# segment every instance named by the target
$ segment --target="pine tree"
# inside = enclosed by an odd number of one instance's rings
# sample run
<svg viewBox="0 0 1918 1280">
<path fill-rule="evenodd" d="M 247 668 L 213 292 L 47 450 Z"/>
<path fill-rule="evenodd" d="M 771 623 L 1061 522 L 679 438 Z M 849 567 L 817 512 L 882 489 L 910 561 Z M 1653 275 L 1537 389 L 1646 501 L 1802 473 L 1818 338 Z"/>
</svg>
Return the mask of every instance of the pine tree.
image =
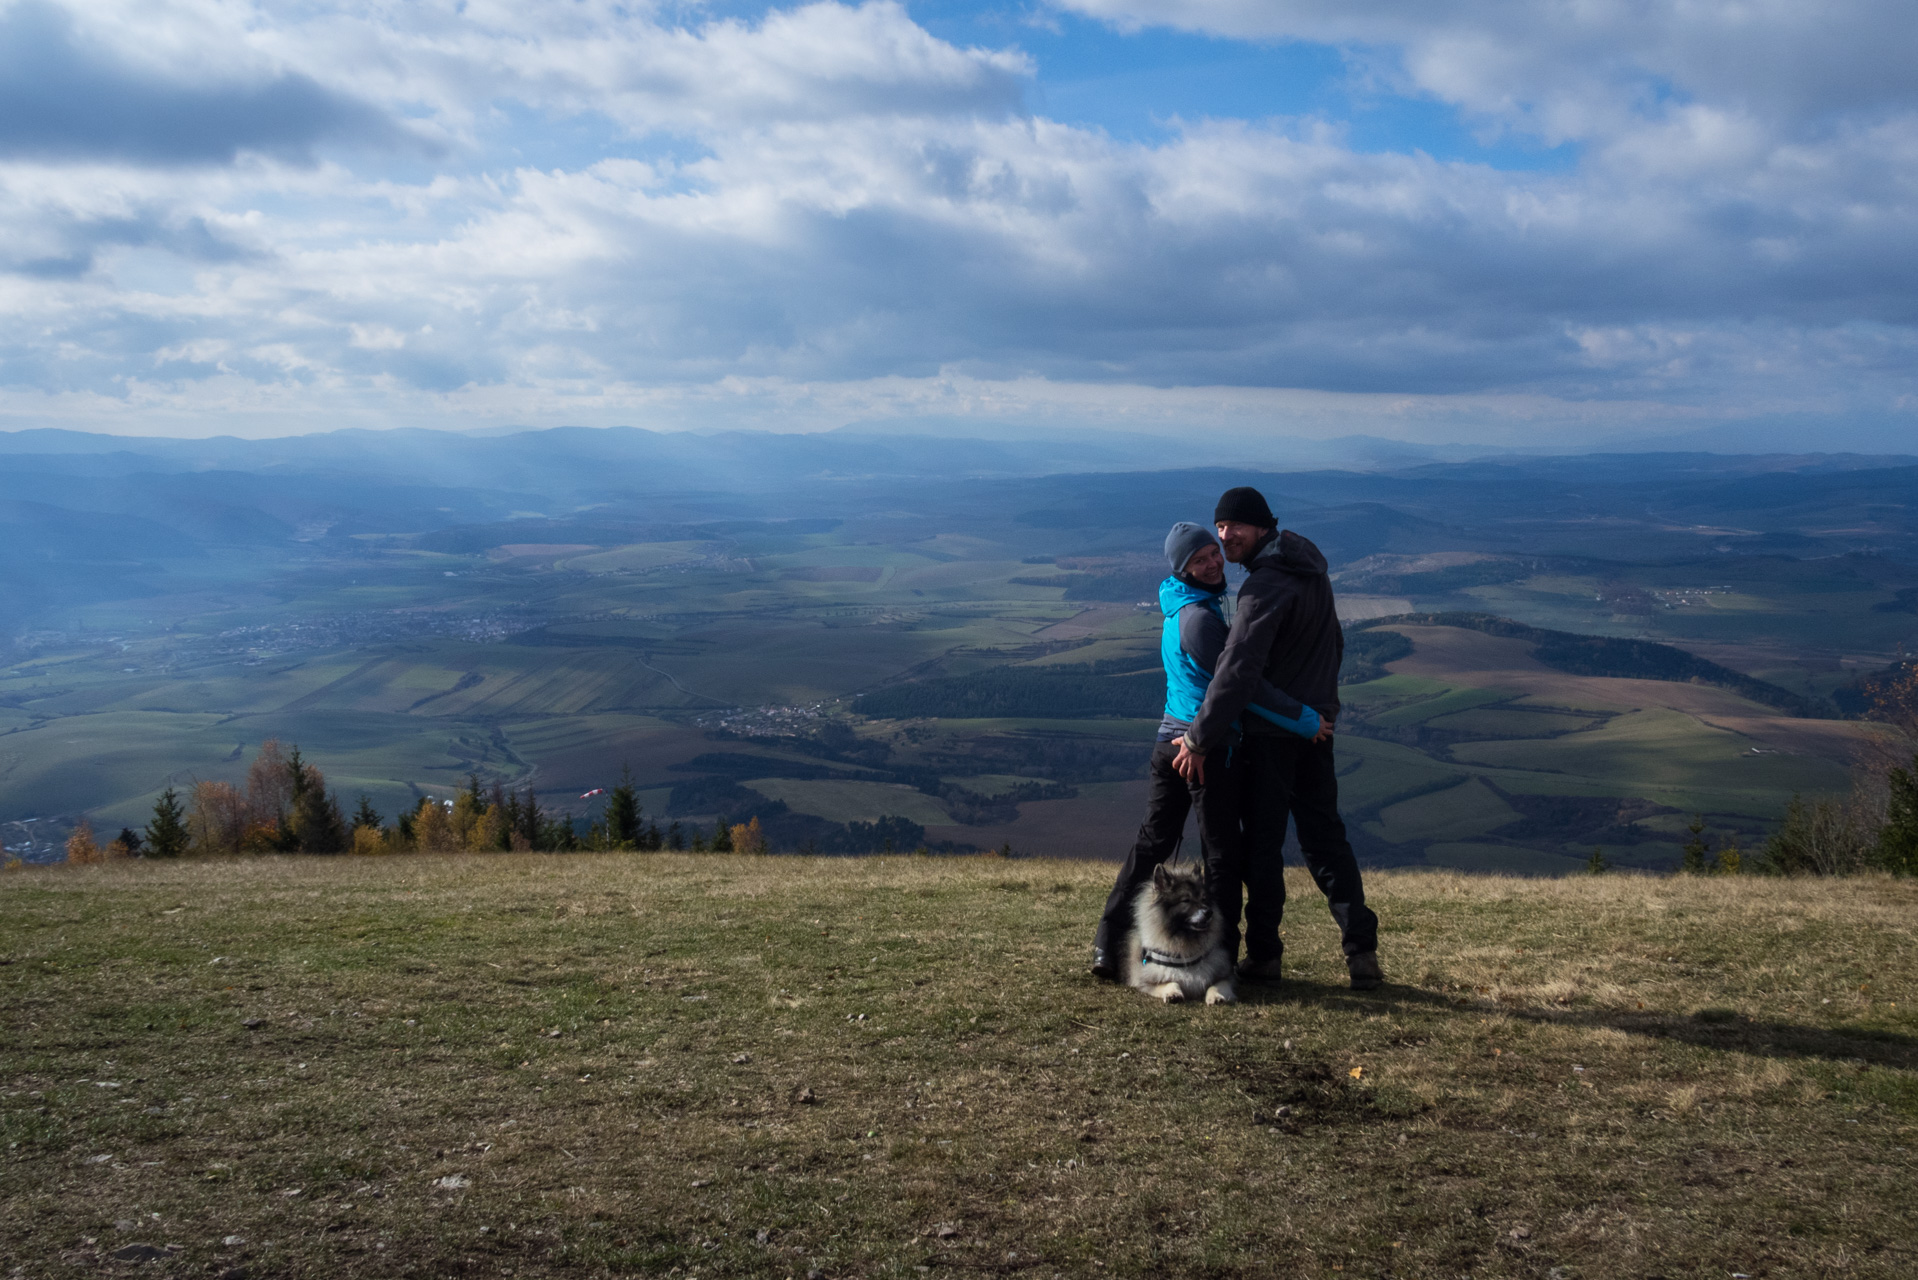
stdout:
<svg viewBox="0 0 1918 1280">
<path fill-rule="evenodd" d="M 648 826 L 642 846 L 645 850 L 656 852 L 661 850 L 664 846 L 664 841 L 659 827 L 655 821 Z"/>
<path fill-rule="evenodd" d="M 1587 874 L 1598 875 L 1606 873 L 1611 869 L 1611 865 L 1605 858 L 1601 847 L 1595 845 L 1587 865 Z"/>
<path fill-rule="evenodd" d="M 1878 864 L 1897 875 L 1918 875 L 1918 755 L 1914 757 L 1910 768 L 1894 767 L 1886 775 L 1889 791 L 1885 823 L 1880 832 L 1875 855 Z"/>
<path fill-rule="evenodd" d="M 516 811 L 516 834 L 523 838 L 530 849 L 539 849 L 547 847 L 543 817 L 533 787 L 529 786 L 524 789 Z"/>
<path fill-rule="evenodd" d="M 670 824 L 666 834 L 666 848 L 670 851 L 682 851 L 685 847 L 685 839 L 681 823 L 675 819 Z"/>
<path fill-rule="evenodd" d="M 383 818 L 373 807 L 369 796 L 362 791 L 358 800 L 358 806 L 353 816 L 351 826 L 356 831 L 362 828 L 369 828 L 376 832 L 383 830 Z"/>
<path fill-rule="evenodd" d="M 185 811 L 174 788 L 168 787 L 154 804 L 153 819 L 145 828 L 146 856 L 157 858 L 178 858 L 187 851 L 190 843 L 190 834 L 185 821 Z M 137 853 L 140 839 L 136 836 L 127 842 Z M 126 839 L 128 834 L 123 832 L 122 839 Z"/>
<path fill-rule="evenodd" d="M 632 849 L 639 846 L 643 834 L 641 824 L 642 810 L 637 800 L 629 766 L 623 765 L 620 783 L 609 792 L 605 814 L 606 836 L 611 847 L 619 849 Z"/>
<path fill-rule="evenodd" d="M 291 807 L 296 807 L 305 794 L 308 787 L 307 768 L 303 762 L 300 750 L 296 743 L 285 762 L 289 783 L 289 801 Z"/>
<path fill-rule="evenodd" d="M 128 856 L 135 857 L 145 856 L 142 834 L 134 831 L 128 827 L 123 827 L 114 843 L 125 847 L 128 852 Z"/>
<path fill-rule="evenodd" d="M 1709 869 L 1708 859 L 1709 843 L 1703 838 L 1704 824 L 1702 814 L 1696 816 L 1686 828 L 1692 838 L 1682 847 L 1681 871 L 1687 874 L 1705 874 Z"/>
<path fill-rule="evenodd" d="M 351 838 L 336 797 L 324 789 L 323 785 L 308 785 L 296 803 L 290 824 L 297 841 L 297 851 L 310 854 L 333 854 L 345 852 L 350 848 Z"/>
<path fill-rule="evenodd" d="M 716 820 L 715 831 L 711 841 L 711 851 L 717 853 L 728 853 L 733 852 L 733 844 L 730 831 L 723 817 Z"/>
<path fill-rule="evenodd" d="M 303 804 L 310 813 L 311 807 L 310 794 L 312 790 L 311 769 L 305 765 L 299 747 L 295 744 L 284 762 L 288 782 L 287 807 L 277 826 L 274 842 L 277 851 L 292 852 L 301 850 L 301 824 Z"/>
<path fill-rule="evenodd" d="M 570 814 L 542 819 L 537 836 L 533 843 L 534 848 L 544 851 L 561 852 L 575 852 L 581 847 L 574 820 Z"/>
</svg>

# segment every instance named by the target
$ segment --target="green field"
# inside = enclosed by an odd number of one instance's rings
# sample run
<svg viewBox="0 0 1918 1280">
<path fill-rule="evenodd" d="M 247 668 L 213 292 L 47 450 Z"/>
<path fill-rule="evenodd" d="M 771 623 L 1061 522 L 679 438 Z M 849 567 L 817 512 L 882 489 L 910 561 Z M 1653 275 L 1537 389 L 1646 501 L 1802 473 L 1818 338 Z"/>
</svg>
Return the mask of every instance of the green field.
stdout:
<svg viewBox="0 0 1918 1280">
<path fill-rule="evenodd" d="M 1793 756 L 1756 746 L 1749 738 L 1705 724 L 1693 716 L 1667 709 L 1650 709 L 1616 716 L 1598 728 L 1550 739 L 1458 744 L 1450 754 L 1459 761 L 1518 771 L 1573 775 L 1632 790 L 1631 794 L 1671 797 L 1681 807 L 1738 805 L 1737 796 L 1762 805 L 1769 796 L 1789 796 L 1793 791 L 1838 792 L 1848 784 L 1843 768 L 1815 757 Z"/>
<path fill-rule="evenodd" d="M 1030 1276 L 1539 1277 L 1908 1276 L 1918 1155 L 1918 887 L 1909 882 L 1610 877 L 1525 880 L 1411 871 L 1372 876 L 1387 986 L 1353 994 L 1314 888 L 1295 874 L 1284 985 L 1249 988 L 1238 1006 L 1166 1006 L 1082 972 L 1109 867 L 1046 860 L 505 855 L 248 860 L 21 870 L 0 875 L 0 1252 L 22 1276 L 153 1275 L 874 1277 L 977 1272 Z M 1481 856 L 1470 843 L 1441 846 L 1463 865 Z"/>
<path fill-rule="evenodd" d="M 1489 834 L 1520 819 L 1521 815 L 1489 788 L 1481 778 L 1469 778 L 1454 786 L 1391 805 L 1380 811 L 1377 824 L 1381 837 L 1394 843 L 1422 840 L 1448 841 Z"/>
<path fill-rule="evenodd" d="M 844 823 L 856 821 L 870 822 L 889 815 L 903 817 L 923 825 L 951 824 L 952 818 L 935 799 L 909 787 L 897 784 L 841 780 L 801 780 L 781 778 L 763 778 L 746 781 L 745 785 L 771 799 L 785 801 L 793 810 Z"/>
<path fill-rule="evenodd" d="M 1071 540 L 1035 558 L 1032 527 L 976 520 L 943 529 L 892 514 L 801 533 L 719 525 L 651 542 L 564 532 L 477 538 L 470 552 L 426 551 L 398 537 L 355 541 L 352 555 L 315 555 L 264 580 L 217 559 L 171 596 L 90 605 L 70 632 L 0 671 L 0 840 L 44 858 L 82 814 L 99 826 L 141 825 L 163 787 L 241 778 L 249 755 L 268 737 L 300 745 L 350 805 L 363 791 L 386 816 L 478 777 L 536 791 L 548 808 L 590 818 L 597 808 L 579 797 L 630 772 L 656 819 L 745 818 L 752 796 L 837 823 L 899 813 L 952 841 L 1076 856 L 1115 856 L 1134 828 L 1155 721 L 1140 718 L 863 720 L 855 695 L 899 682 L 1016 667 L 1029 673 L 1155 669 L 1160 616 L 1130 599 L 1069 599 L 1067 584 L 1151 559 L 1129 542 L 1075 559 Z M 1526 659 L 1524 643 L 1481 635 L 1434 648 L 1430 631 L 1382 678 L 1344 688 L 1339 747 L 1343 807 L 1363 858 L 1375 864 L 1441 862 L 1460 841 L 1553 855 L 1596 840 L 1668 858 L 1667 810 L 1708 814 L 1714 831 L 1756 841 L 1793 794 L 1843 791 L 1842 735 L 1795 748 L 1775 711 L 1731 698 L 1703 710 L 1688 686 L 1559 677 Z M 1826 691 L 1838 679 L 1822 666 L 1800 680 L 1784 639 L 1813 611 L 1860 644 L 1878 644 L 1904 623 L 1872 608 L 1883 592 L 1821 589 L 1816 573 L 1727 567 L 1711 590 L 1687 594 L 1690 570 L 1633 568 L 1628 583 L 1556 569 L 1433 599 L 1445 607 L 1502 607 L 1530 621 L 1616 634 L 1633 629 L 1589 616 L 1608 590 L 1668 601 L 1651 633 L 1691 619 L 1739 619 L 1791 687 Z M 1013 778 L 1078 791 L 959 823 L 928 793 L 941 783 L 984 796 L 1005 794 Z M 857 738 L 819 755 L 817 728 L 830 720 Z M 1598 801 L 1647 811 L 1620 826 Z M 746 785 L 744 792 L 686 785 L 717 777 Z M 750 773 L 713 757 L 766 758 Z"/>
</svg>

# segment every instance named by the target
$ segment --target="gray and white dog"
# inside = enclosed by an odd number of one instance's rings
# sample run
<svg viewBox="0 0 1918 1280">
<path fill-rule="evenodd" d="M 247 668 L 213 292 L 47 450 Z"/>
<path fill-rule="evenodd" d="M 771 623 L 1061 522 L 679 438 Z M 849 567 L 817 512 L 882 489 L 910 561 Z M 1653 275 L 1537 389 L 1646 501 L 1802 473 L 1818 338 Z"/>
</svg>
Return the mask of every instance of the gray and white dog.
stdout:
<svg viewBox="0 0 1918 1280">
<path fill-rule="evenodd" d="M 1235 1003 L 1233 958 L 1223 946 L 1223 923 L 1216 910 L 1202 868 L 1194 865 L 1171 867 L 1161 864 L 1154 871 L 1151 881 L 1141 888 L 1134 905 L 1134 929 L 1123 957 L 1126 983 L 1168 1003 L 1196 999 L 1203 993 L 1206 1004 Z"/>
</svg>

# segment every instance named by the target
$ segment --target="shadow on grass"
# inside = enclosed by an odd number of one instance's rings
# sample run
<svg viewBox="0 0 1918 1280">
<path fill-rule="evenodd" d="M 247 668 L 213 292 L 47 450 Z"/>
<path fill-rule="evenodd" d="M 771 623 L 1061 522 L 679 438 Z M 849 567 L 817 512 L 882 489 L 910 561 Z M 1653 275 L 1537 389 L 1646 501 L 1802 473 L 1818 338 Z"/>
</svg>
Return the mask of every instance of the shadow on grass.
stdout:
<svg viewBox="0 0 1918 1280">
<path fill-rule="evenodd" d="M 1655 1010 L 1561 1009 L 1515 1006 L 1453 996 L 1403 984 L 1388 983 L 1375 992 L 1361 993 L 1339 985 L 1289 979 L 1278 986 L 1244 985 L 1239 988 L 1240 1000 L 1253 1005 L 1307 1005 L 1339 1012 L 1377 1012 L 1382 1005 L 1447 1014 L 1485 1015 L 1492 1012 L 1537 1024 L 1590 1029 L 1606 1028 L 1650 1038 L 1672 1040 L 1704 1048 L 1778 1058 L 1819 1058 L 1918 1071 L 1918 1037 L 1886 1031 L 1821 1028 L 1773 1020 L 1749 1019 L 1725 1009 L 1704 1009 L 1691 1015 Z"/>
</svg>

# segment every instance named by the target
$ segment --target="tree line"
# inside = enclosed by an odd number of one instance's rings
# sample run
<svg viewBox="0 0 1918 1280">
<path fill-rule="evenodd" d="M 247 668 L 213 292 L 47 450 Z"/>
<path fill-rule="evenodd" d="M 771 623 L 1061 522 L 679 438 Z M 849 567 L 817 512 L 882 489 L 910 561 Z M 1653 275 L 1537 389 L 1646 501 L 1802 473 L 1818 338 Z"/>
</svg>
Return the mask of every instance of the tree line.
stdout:
<svg viewBox="0 0 1918 1280">
<path fill-rule="evenodd" d="M 675 851 L 765 853 L 769 845 L 758 819 L 734 824 L 719 821 L 710 833 L 671 821 L 664 830 L 646 817 L 629 770 L 623 770 L 619 784 L 609 790 L 603 814 L 589 820 L 583 832 L 572 815 L 550 813 L 539 804 L 531 787 L 515 793 L 497 781 L 483 788 L 477 773 L 469 774 L 467 787 L 449 801 L 425 797 L 387 822 L 364 793 L 349 817 L 318 767 L 303 757 L 297 745 L 285 750 L 275 739 L 262 744 L 240 786 L 218 781 L 197 782 L 184 797 L 171 786 L 155 802 L 152 819 L 139 831 L 127 827 L 103 845 L 84 817 L 67 838 L 67 862 L 86 865 L 123 859 L 260 854 L 378 854 L 472 852 Z"/>
</svg>

